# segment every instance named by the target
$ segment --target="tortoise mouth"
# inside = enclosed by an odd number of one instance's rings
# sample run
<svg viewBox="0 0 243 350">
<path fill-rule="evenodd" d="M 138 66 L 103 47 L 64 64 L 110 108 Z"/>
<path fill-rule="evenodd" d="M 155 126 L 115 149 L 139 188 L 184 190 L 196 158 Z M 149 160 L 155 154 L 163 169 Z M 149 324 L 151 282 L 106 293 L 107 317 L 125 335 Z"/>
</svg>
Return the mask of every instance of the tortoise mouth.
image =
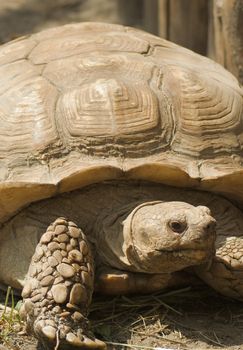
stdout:
<svg viewBox="0 0 243 350">
<path fill-rule="evenodd" d="M 165 249 L 161 248 L 163 249 L 155 249 L 156 251 L 161 252 L 176 253 L 185 252 L 202 251 L 207 251 L 207 248 L 203 249 L 204 248 L 181 248 L 175 249 L 173 248 L 169 249 Z"/>
<path fill-rule="evenodd" d="M 207 247 L 203 248 L 194 248 L 196 249 L 191 248 L 179 249 L 156 249 L 157 252 L 162 253 L 168 255 L 170 255 L 174 257 L 183 259 L 184 258 L 192 258 L 200 261 L 203 260 L 210 258 L 215 252 L 214 249 Z"/>
</svg>

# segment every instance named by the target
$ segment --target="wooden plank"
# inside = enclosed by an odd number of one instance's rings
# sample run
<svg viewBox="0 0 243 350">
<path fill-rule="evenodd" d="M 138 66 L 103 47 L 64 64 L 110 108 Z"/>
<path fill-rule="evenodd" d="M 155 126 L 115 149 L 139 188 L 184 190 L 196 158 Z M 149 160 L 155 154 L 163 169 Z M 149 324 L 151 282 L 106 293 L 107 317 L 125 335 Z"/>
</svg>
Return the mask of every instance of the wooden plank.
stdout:
<svg viewBox="0 0 243 350">
<path fill-rule="evenodd" d="M 215 46 L 214 27 L 214 23 L 213 8 L 214 6 L 213 1 L 215 0 L 209 0 L 208 17 L 209 15 L 208 30 L 208 37 L 207 52 L 207 56 L 212 59 L 215 60 Z"/>
<path fill-rule="evenodd" d="M 158 35 L 166 39 L 168 36 L 168 0 L 158 0 L 158 16 L 157 14 L 158 20 Z"/>
<path fill-rule="evenodd" d="M 213 19 L 215 47 L 214 52 L 215 60 L 221 64 L 236 76 L 243 85 L 243 0 L 213 0 Z"/>
<path fill-rule="evenodd" d="M 197 52 L 203 54 L 207 53 L 208 10 L 208 0 L 169 0 L 169 19 L 168 31 L 167 35 L 170 40 L 180 45 L 184 46 Z"/>
<path fill-rule="evenodd" d="M 145 30 L 154 34 L 158 34 L 158 1 L 156 0 L 144 0 L 143 5 L 144 26 L 144 28 Z"/>
<path fill-rule="evenodd" d="M 121 0 L 116 0 L 117 2 L 118 15 L 119 21 L 121 24 L 141 28 L 143 27 L 143 0 L 131 0 L 127 1 Z"/>
</svg>

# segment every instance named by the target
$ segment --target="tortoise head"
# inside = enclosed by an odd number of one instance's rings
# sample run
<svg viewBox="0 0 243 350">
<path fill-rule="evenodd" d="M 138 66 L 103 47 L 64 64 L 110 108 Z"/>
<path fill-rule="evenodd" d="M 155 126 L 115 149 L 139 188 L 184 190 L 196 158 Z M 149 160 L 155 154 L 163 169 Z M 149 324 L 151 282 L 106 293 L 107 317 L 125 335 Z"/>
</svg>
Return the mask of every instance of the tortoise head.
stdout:
<svg viewBox="0 0 243 350">
<path fill-rule="evenodd" d="M 198 265 L 209 261 L 215 253 L 216 225 L 215 219 L 211 216 L 210 211 L 206 206 L 195 206 L 182 202 L 147 202 L 135 208 L 130 214 L 124 222 L 124 227 L 123 231 L 124 239 L 123 252 L 130 266 L 141 272 L 156 273 L 171 272 L 179 270 L 189 266 Z"/>
</svg>

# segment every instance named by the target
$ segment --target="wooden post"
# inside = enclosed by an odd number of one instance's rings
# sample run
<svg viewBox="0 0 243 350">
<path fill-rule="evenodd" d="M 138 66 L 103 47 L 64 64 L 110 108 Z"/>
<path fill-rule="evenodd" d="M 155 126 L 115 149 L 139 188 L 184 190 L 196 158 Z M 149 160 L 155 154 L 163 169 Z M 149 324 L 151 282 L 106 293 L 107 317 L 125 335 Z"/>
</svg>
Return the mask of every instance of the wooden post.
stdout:
<svg viewBox="0 0 243 350">
<path fill-rule="evenodd" d="M 158 1 L 156 0 L 144 0 L 143 3 L 143 10 L 144 24 L 144 28 L 145 30 L 154 34 L 158 34 Z"/>
<path fill-rule="evenodd" d="M 143 26 L 143 1 L 139 0 L 127 0 L 129 1 L 121 0 L 117 0 L 118 16 L 119 19 L 121 24 L 126 25 L 142 28 Z"/>
<path fill-rule="evenodd" d="M 241 84 L 243 84 L 243 0 L 213 0 L 213 4 L 212 8 L 213 14 L 212 18 L 213 22 L 213 33 L 215 46 L 213 55 L 215 60 L 221 64 L 237 77 Z"/>
<path fill-rule="evenodd" d="M 180 45 L 184 46 L 197 52 L 204 55 L 207 53 L 208 13 L 208 0 L 169 0 L 168 5 L 169 3 L 168 18 L 169 22 L 167 35 L 168 39 Z"/>
<path fill-rule="evenodd" d="M 163 38 L 168 38 L 168 23 L 169 25 L 168 18 L 168 11 L 169 7 L 168 0 L 158 0 L 158 15 L 157 13 L 158 21 L 158 35 Z"/>
</svg>

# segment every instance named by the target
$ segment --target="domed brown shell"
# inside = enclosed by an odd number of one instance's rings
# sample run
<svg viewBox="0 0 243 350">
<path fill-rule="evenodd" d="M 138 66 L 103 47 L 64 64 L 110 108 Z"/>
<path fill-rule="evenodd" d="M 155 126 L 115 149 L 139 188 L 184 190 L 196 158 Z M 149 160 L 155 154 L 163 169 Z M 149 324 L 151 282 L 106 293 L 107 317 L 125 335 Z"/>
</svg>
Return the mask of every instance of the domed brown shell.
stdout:
<svg viewBox="0 0 243 350">
<path fill-rule="evenodd" d="M 178 186 L 184 186 L 221 192 L 243 201 L 243 175 L 242 158 L 243 136 L 242 113 L 242 91 L 233 76 L 216 63 L 179 46 L 141 31 L 121 26 L 97 23 L 81 23 L 51 29 L 10 42 L 0 47 L 0 223 L 10 216 L 17 210 L 31 202 L 95 182 L 122 177 L 150 180 Z"/>
</svg>

